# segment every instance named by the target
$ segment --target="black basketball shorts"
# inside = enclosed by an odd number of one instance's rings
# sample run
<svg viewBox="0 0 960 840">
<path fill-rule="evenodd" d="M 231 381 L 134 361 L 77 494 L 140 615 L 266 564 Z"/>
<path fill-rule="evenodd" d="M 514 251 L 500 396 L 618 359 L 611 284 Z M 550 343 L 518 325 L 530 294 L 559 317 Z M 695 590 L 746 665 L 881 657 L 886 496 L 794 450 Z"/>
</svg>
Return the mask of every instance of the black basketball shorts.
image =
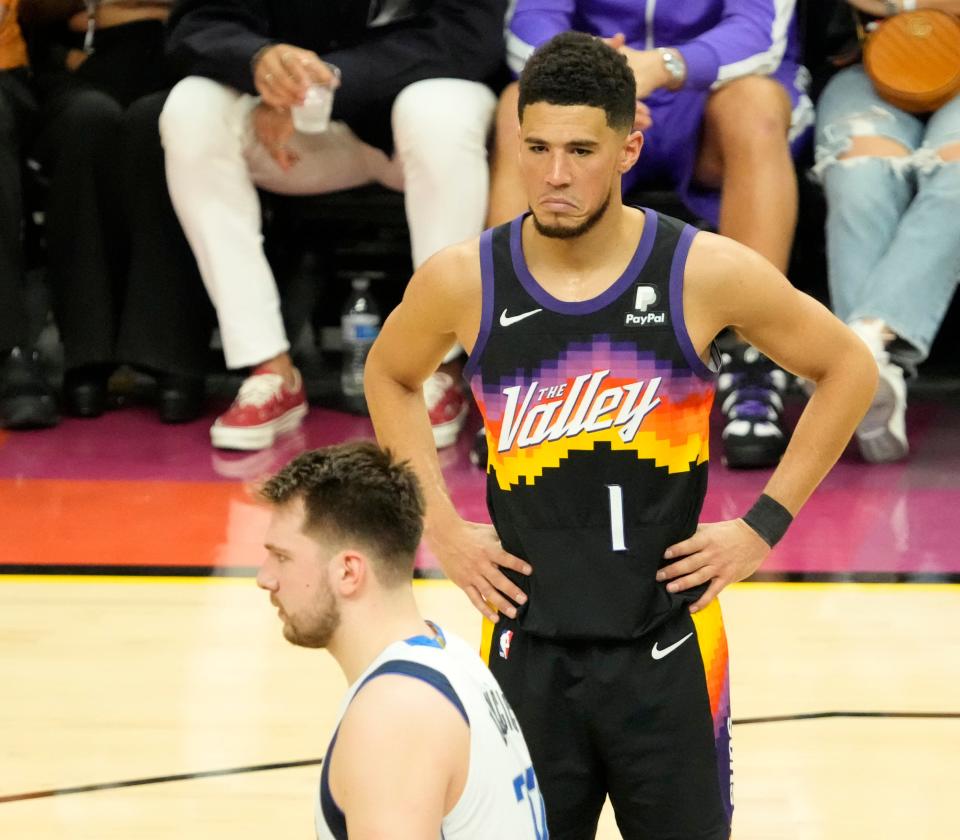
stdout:
<svg viewBox="0 0 960 840">
<path fill-rule="evenodd" d="M 500 684 L 521 725 L 546 804 L 550 840 L 584 840 L 595 837 L 598 816 L 609 794 L 623 840 L 728 840 L 732 813 L 732 765 L 730 742 L 728 654 L 720 607 L 716 600 L 692 617 L 685 609 L 642 639 L 627 643 L 555 641 L 528 635 L 503 614 L 496 625 L 484 621 L 482 655 Z"/>
</svg>

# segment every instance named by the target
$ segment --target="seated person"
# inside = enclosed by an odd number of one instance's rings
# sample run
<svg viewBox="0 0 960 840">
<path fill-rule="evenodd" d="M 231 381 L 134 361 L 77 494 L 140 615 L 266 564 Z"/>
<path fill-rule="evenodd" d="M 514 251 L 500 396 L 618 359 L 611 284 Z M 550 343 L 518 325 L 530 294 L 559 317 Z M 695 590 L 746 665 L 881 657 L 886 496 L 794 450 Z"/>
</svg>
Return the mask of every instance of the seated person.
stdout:
<svg viewBox="0 0 960 840">
<path fill-rule="evenodd" d="M 827 201 L 826 237 L 830 294 L 834 312 L 857 332 L 873 352 L 881 375 L 872 407 L 857 429 L 856 437 L 864 459 L 873 463 L 893 461 L 907 456 L 905 372 L 910 375 L 927 356 L 960 279 L 960 242 L 956 220 L 960 210 L 960 94 L 930 114 L 917 115 L 901 110 L 880 97 L 860 63 L 843 70 L 831 79 L 819 100 L 816 133 L 816 167 Z M 856 8 L 878 18 L 888 14 L 887 5 L 879 0 L 849 0 Z M 960 15 L 960 0 L 917 0 L 918 8 L 933 7 Z"/>
<path fill-rule="evenodd" d="M 637 127 L 644 131 L 644 155 L 624 180 L 624 191 L 665 184 L 677 190 L 691 212 L 711 223 L 719 232 L 755 249 L 783 273 L 787 266 L 796 224 L 798 191 L 792 158 L 807 140 L 814 113 L 806 89 L 808 73 L 800 64 L 793 2 L 701 0 L 694 4 L 583 0 L 518 0 L 509 24 L 507 45 L 510 68 L 517 74 L 534 49 L 558 33 L 572 28 L 601 36 L 626 55 L 637 81 Z M 753 349 L 740 345 L 726 357 L 717 395 L 726 417 L 725 459 L 730 466 L 773 466 L 787 444 L 779 421 L 786 378 Z M 498 111 L 489 225 L 501 224 L 526 208 L 517 172 L 518 129 L 516 84 L 503 93 Z"/>
<path fill-rule="evenodd" d="M 18 0 L 0 0 L 0 428 L 32 428 L 54 426 L 59 420 L 54 392 L 44 377 L 36 352 L 31 346 L 26 303 L 22 234 L 23 218 L 23 199 L 21 179 L 25 144 L 35 113 L 36 105 L 29 77 L 27 51 L 18 22 Z"/>
<path fill-rule="evenodd" d="M 72 416 L 97 417 L 106 409 L 106 380 L 118 362 L 117 341 L 131 269 L 131 243 L 144 227 L 156 227 L 156 205 L 131 211 L 143 186 L 137 173 L 145 150 L 130 143 L 143 98 L 170 86 L 171 78 L 164 59 L 164 24 L 172 0 L 100 2 L 88 11 L 82 3 L 32 0 L 37 24 L 32 46 L 40 109 L 38 133 L 33 151 L 49 183 L 46 213 L 47 269 L 54 309 L 64 348 L 64 408 Z M 153 261 L 163 263 L 169 248 L 158 246 Z M 173 415 L 164 419 L 188 419 Z"/>
<path fill-rule="evenodd" d="M 414 264 L 421 264 L 438 249 L 478 233 L 482 229 L 488 185 L 486 142 L 496 97 L 481 81 L 494 73 L 502 59 L 505 0 L 441 0 L 380 3 L 352 0 L 335 13 L 328 5 L 287 0 L 225 0 L 216 4 L 185 0 L 172 12 L 169 48 L 187 77 L 173 89 L 160 118 L 170 195 L 215 307 L 228 368 L 253 368 L 230 409 L 214 423 L 210 435 L 216 448 L 255 449 L 271 446 L 277 435 L 299 426 L 308 409 L 302 380 L 290 357 L 275 280 L 263 251 L 260 208 L 256 187 L 283 194 L 319 194 L 375 183 L 405 192 Z M 466 401 L 452 378 L 442 374 L 438 386 L 425 389 L 437 445 L 452 443 L 466 415 Z M 301 103 L 310 84 L 336 86 L 329 130 L 313 135 L 295 133 L 290 108 Z"/>
</svg>

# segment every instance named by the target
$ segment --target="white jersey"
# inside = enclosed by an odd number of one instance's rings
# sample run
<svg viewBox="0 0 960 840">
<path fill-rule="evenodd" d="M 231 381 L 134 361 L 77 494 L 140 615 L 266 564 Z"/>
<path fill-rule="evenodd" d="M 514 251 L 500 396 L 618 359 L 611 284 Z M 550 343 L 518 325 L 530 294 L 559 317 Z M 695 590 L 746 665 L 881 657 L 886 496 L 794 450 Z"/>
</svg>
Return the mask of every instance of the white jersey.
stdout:
<svg viewBox="0 0 960 840">
<path fill-rule="evenodd" d="M 470 762 L 463 794 L 443 820 L 437 840 L 487 840 L 492 837 L 513 840 L 544 840 L 548 837 L 544 806 L 527 747 L 514 714 L 493 677 L 476 652 L 459 637 L 445 635 L 433 624 L 438 639 L 425 635 L 390 644 L 350 688 L 341 706 L 337 726 L 325 756 L 315 814 L 317 840 L 347 840 L 345 816 L 331 796 L 327 771 L 342 719 L 354 697 L 368 681 L 384 674 L 400 674 L 423 680 L 445 695 L 465 719 L 470 729 Z"/>
</svg>

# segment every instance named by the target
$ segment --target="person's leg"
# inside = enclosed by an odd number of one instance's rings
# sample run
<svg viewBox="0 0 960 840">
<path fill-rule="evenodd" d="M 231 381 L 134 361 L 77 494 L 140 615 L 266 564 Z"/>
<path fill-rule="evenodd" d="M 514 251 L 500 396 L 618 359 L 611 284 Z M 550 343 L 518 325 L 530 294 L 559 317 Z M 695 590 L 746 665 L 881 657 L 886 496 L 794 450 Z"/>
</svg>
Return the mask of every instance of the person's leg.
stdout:
<svg viewBox="0 0 960 840">
<path fill-rule="evenodd" d="M 704 840 L 728 840 L 733 807 L 732 794 L 728 654 L 719 603 L 715 601 L 692 618 L 685 609 L 661 627 L 634 643 L 599 648 L 589 675 L 595 689 L 593 728 L 597 733 L 617 824 L 624 840 L 663 840 L 695 837 Z"/>
<path fill-rule="evenodd" d="M 106 408 L 106 380 L 115 362 L 116 323 L 119 306 L 117 295 L 121 267 L 124 261 L 126 236 L 119 196 L 120 178 L 117 165 L 123 107 L 109 95 L 67 76 L 49 91 L 43 103 L 37 154 L 49 178 L 46 230 L 48 249 L 48 273 L 54 309 L 64 349 L 64 401 L 66 410 L 75 416 L 96 417 Z"/>
<path fill-rule="evenodd" d="M 406 213 L 411 235 L 411 251 L 415 269 L 442 248 L 478 235 L 482 231 L 487 208 L 489 177 L 487 162 L 487 140 L 496 103 L 493 93 L 484 84 L 454 79 L 430 79 L 408 86 L 398 96 L 392 109 L 392 125 L 397 157 L 402 167 Z M 436 445 L 442 447 L 454 444 L 463 426 L 470 406 L 457 383 L 459 370 L 441 370 L 425 385 L 424 394 Z M 450 348 L 444 360 L 449 366 L 463 352 L 457 344 Z"/>
<path fill-rule="evenodd" d="M 718 232 L 753 248 L 782 271 L 786 270 L 795 229 L 798 197 L 796 175 L 787 140 L 792 110 L 788 91 L 778 82 L 767 77 L 749 76 L 730 82 L 710 95 L 705 108 L 701 149 L 694 177 L 699 184 L 721 188 Z"/>
<path fill-rule="evenodd" d="M 482 655 L 516 716 L 528 748 L 546 808 L 547 826 L 551 840 L 593 840 L 606 794 L 606 778 L 594 741 L 589 720 L 597 717 L 595 687 L 585 679 L 589 657 L 595 646 L 588 644 L 566 645 L 531 636 L 520 629 L 515 621 L 502 614 L 496 626 L 484 619 Z"/>
<path fill-rule="evenodd" d="M 0 72 L 0 351 L 8 352 L 15 346 L 23 346 L 29 341 L 27 313 L 24 294 L 24 273 L 22 231 L 23 219 L 23 195 L 21 182 L 23 167 L 23 139 L 27 118 L 27 103 L 33 99 L 23 83 L 9 71 Z"/>
<path fill-rule="evenodd" d="M 832 79 L 823 92 L 818 107 L 815 172 L 823 187 L 827 205 L 826 236 L 829 287 L 833 311 L 844 321 L 848 321 L 853 311 L 873 285 L 872 274 L 886 252 L 914 193 L 908 158 L 921 141 L 923 127 L 918 119 L 895 108 L 879 98 L 860 66 L 843 71 Z"/>
<path fill-rule="evenodd" d="M 203 281 L 217 314 L 228 368 L 252 367 L 285 355 L 290 348 L 284 330 L 276 284 L 262 247 L 261 213 L 260 202 L 244 156 L 249 115 L 255 101 L 207 78 L 189 77 L 173 88 L 162 110 L 159 125 L 165 156 L 166 175 L 171 201 L 198 264 Z"/>
<path fill-rule="evenodd" d="M 514 82 L 505 88 L 500 97 L 496 112 L 495 131 L 491 160 L 489 207 L 486 219 L 486 227 L 493 227 L 504 223 L 517 216 L 527 208 L 527 201 L 520 176 L 518 158 L 520 147 L 517 107 L 519 96 L 518 83 Z"/>
<path fill-rule="evenodd" d="M 488 87 L 480 83 L 454 79 L 430 79 L 408 86 L 398 96 L 391 112 L 396 153 L 402 164 L 406 211 L 411 234 L 412 257 L 415 269 L 442 248 L 478 235 L 483 229 L 487 206 L 489 175 L 487 161 L 487 140 L 497 100 Z"/>
<path fill-rule="evenodd" d="M 912 295 L 916 296 L 915 278 L 925 276 L 915 272 L 914 260 L 923 258 L 915 253 L 905 265 L 901 256 L 885 276 L 879 269 L 886 263 L 913 197 L 914 185 L 911 158 L 921 140 L 922 122 L 880 100 L 860 66 L 837 74 L 824 92 L 817 125 L 816 172 L 823 183 L 828 209 L 826 231 L 829 282 L 834 312 L 855 329 L 876 356 L 880 376 L 874 400 L 856 435 L 863 456 L 871 462 L 893 461 L 908 454 L 905 420 L 906 392 L 903 369 L 891 361 L 887 348 L 894 336 L 874 302 L 902 282 L 901 272 L 908 276 Z"/>
<path fill-rule="evenodd" d="M 125 111 L 123 127 L 124 148 L 121 161 L 130 243 L 130 258 L 117 349 L 118 359 L 158 374 L 158 411 L 163 422 L 184 422 L 198 417 L 203 407 L 204 379 L 207 372 L 209 343 L 215 315 L 204 289 L 195 260 L 171 204 L 166 181 L 158 120 L 168 92 L 164 91 L 138 99 Z"/>
<path fill-rule="evenodd" d="M 848 320 L 871 318 L 881 320 L 896 337 L 888 349 L 895 360 L 910 368 L 926 358 L 960 279 L 960 237 L 955 234 L 954 215 L 960 207 L 960 99 L 959 95 L 932 116 L 926 127 L 922 147 L 910 158 L 916 177 L 916 195 L 903 214 L 885 252 L 874 268 L 868 288 L 854 306 Z"/>
<path fill-rule="evenodd" d="M 0 71 L 0 428 L 34 428 L 56 425 L 58 418 L 55 395 L 43 375 L 36 353 L 30 345 L 29 322 L 26 304 L 22 230 L 23 214 L 22 176 L 24 139 L 36 105 L 23 73 L 18 71 Z"/>
</svg>

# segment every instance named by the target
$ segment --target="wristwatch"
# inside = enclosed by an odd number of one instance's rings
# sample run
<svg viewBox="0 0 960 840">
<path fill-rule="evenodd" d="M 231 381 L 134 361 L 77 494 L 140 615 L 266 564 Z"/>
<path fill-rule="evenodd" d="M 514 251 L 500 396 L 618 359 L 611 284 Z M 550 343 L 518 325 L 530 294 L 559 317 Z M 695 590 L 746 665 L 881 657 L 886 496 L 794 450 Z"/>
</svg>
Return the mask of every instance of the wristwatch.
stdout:
<svg viewBox="0 0 960 840">
<path fill-rule="evenodd" d="M 672 91 L 681 87 L 686 77 L 686 69 L 685 64 L 680 56 L 674 50 L 663 48 L 658 48 L 657 51 L 670 78 L 670 82 L 667 87 Z"/>
</svg>

